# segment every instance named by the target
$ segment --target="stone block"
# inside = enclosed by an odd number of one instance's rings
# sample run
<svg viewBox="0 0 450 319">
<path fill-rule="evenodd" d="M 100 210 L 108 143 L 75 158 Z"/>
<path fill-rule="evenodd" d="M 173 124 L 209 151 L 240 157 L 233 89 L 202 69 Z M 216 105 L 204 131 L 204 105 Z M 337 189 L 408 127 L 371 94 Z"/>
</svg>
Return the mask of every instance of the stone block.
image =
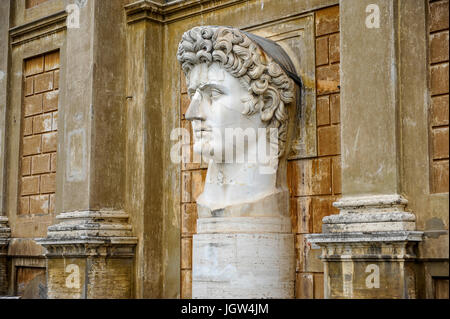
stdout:
<svg viewBox="0 0 450 319">
<path fill-rule="evenodd" d="M 56 189 L 56 174 L 44 174 L 46 175 L 41 175 L 40 193 L 42 194 L 49 193 L 54 193 Z"/>
<path fill-rule="evenodd" d="M 192 297 L 192 271 L 190 270 L 181 270 L 181 298 L 186 299 L 191 299 Z"/>
<path fill-rule="evenodd" d="M 328 64 L 329 59 L 328 58 L 328 37 L 322 37 L 316 39 L 316 65 L 318 66 L 326 64 Z"/>
<path fill-rule="evenodd" d="M 433 95 L 444 94 L 449 92 L 449 63 L 447 62 L 448 63 L 444 63 L 431 66 L 431 94 Z"/>
<path fill-rule="evenodd" d="M 40 73 L 42 73 L 44 69 L 44 56 L 40 56 L 38 57 L 32 58 L 25 61 L 25 65 L 24 70 L 25 76 L 28 76 Z"/>
<path fill-rule="evenodd" d="M 431 102 L 431 125 L 434 126 L 448 125 L 449 123 L 449 95 L 441 95 L 443 96 L 438 96 L 432 97 Z"/>
<path fill-rule="evenodd" d="M 46 54 L 44 58 L 45 62 L 45 71 L 48 71 L 56 69 L 60 67 L 60 64 L 59 51 L 54 51 L 56 52 L 53 52 Z"/>
<path fill-rule="evenodd" d="M 54 89 L 59 89 L 59 75 L 60 71 L 59 70 L 55 70 L 54 73 Z"/>
<path fill-rule="evenodd" d="M 449 28 L 449 15 L 448 0 L 443 0 L 445 1 L 432 2 L 429 7 L 430 17 L 430 32 L 432 32 Z"/>
<path fill-rule="evenodd" d="M 317 129 L 318 135 L 318 152 L 319 156 L 332 155 L 336 155 L 340 154 L 340 126 L 338 125 L 336 126 L 320 127 Z"/>
<path fill-rule="evenodd" d="M 24 157 L 22 160 L 22 167 L 21 165 L 22 176 L 26 176 L 31 174 L 31 157 Z"/>
<path fill-rule="evenodd" d="M 315 273 L 313 278 L 314 282 L 314 299 L 324 299 L 324 278 L 323 274 L 321 274 Z"/>
<path fill-rule="evenodd" d="M 31 117 L 27 117 L 29 118 L 24 118 L 23 125 L 23 135 L 26 136 L 31 135 L 33 132 L 33 118 Z"/>
<path fill-rule="evenodd" d="M 295 287 L 296 285 L 296 289 L 295 297 L 298 299 L 313 299 L 314 297 L 314 287 L 313 276 L 312 274 L 304 273 L 297 273 Z"/>
<path fill-rule="evenodd" d="M 182 221 L 181 226 L 182 234 L 189 235 L 196 233 L 197 208 L 195 204 L 182 204 Z"/>
<path fill-rule="evenodd" d="M 312 197 L 298 197 L 293 202 L 295 203 L 297 220 L 296 227 L 296 233 L 303 234 L 312 232 L 311 208 L 312 202 Z"/>
<path fill-rule="evenodd" d="M 24 89 L 25 93 L 25 96 L 28 96 L 33 95 L 34 92 L 33 87 L 33 78 L 31 77 L 25 79 L 25 85 Z"/>
<path fill-rule="evenodd" d="M 333 34 L 329 36 L 329 57 L 330 63 L 335 63 L 340 61 L 340 41 L 339 34 Z"/>
<path fill-rule="evenodd" d="M 339 6 L 334 6 L 324 9 L 320 10 L 316 12 L 316 36 L 320 36 L 326 34 L 337 32 L 339 31 Z"/>
<path fill-rule="evenodd" d="M 341 194 L 342 192 L 342 183 L 341 162 L 341 158 L 342 157 L 338 156 L 337 157 L 333 157 L 332 162 L 332 182 L 333 194 Z"/>
<path fill-rule="evenodd" d="M 337 198 L 332 196 L 325 197 L 312 197 L 312 213 L 313 233 L 322 233 L 322 219 L 326 216 L 335 214 L 339 214 L 339 210 L 331 204 L 337 200 Z"/>
<path fill-rule="evenodd" d="M 319 158 L 317 159 L 313 159 L 299 160 L 290 162 L 291 167 L 290 182 L 292 194 L 295 196 L 322 195 L 331 194 L 332 189 L 331 170 L 331 158 Z"/>
<path fill-rule="evenodd" d="M 32 174 L 39 174 L 46 173 L 50 172 L 50 154 L 45 154 L 41 155 L 36 155 L 32 157 Z"/>
<path fill-rule="evenodd" d="M 186 237 L 181 239 L 181 269 L 191 269 L 192 267 L 192 238 L 190 237 Z"/>
<path fill-rule="evenodd" d="M 340 95 L 338 94 L 332 94 L 330 97 L 330 112 L 331 122 L 332 124 L 336 124 L 340 123 Z"/>
<path fill-rule="evenodd" d="M 49 72 L 41 74 L 35 76 L 34 79 L 34 87 L 35 93 L 41 93 L 47 91 L 53 90 L 53 72 Z"/>
<path fill-rule="evenodd" d="M 49 195 L 33 195 L 35 196 L 30 196 L 30 214 L 48 214 L 49 212 Z"/>
<path fill-rule="evenodd" d="M 57 132 L 49 132 L 51 133 L 46 133 L 42 135 L 42 150 L 44 153 L 51 152 L 56 152 L 57 150 Z"/>
<path fill-rule="evenodd" d="M 449 60 L 449 31 L 445 31 L 436 33 L 430 35 L 430 63 L 437 63 L 447 61 Z"/>
<path fill-rule="evenodd" d="M 191 188 L 192 183 L 191 178 L 191 172 L 187 171 L 188 172 L 182 172 L 182 183 L 181 187 L 182 189 L 181 194 L 181 199 L 183 203 L 190 202 L 191 200 L 191 194 L 192 186 Z"/>
<path fill-rule="evenodd" d="M 50 113 L 44 113 L 46 114 L 41 114 L 33 117 L 33 133 L 35 134 L 44 132 L 48 132 L 52 130 L 52 114 Z"/>
<path fill-rule="evenodd" d="M 35 136 L 24 137 L 23 142 L 23 156 L 38 154 L 41 152 L 41 136 L 39 135 L 33 135 Z"/>
<path fill-rule="evenodd" d="M 444 161 L 433 162 L 432 167 L 432 192 L 435 193 L 444 193 L 449 192 L 449 161 L 447 160 L 442 160 Z"/>
<path fill-rule="evenodd" d="M 330 119 L 329 100 L 329 96 L 322 96 L 317 98 L 316 106 L 317 112 L 317 126 L 325 125 L 329 125 L 330 123 Z"/>
<path fill-rule="evenodd" d="M 319 95 L 336 92 L 340 91 L 339 90 L 340 79 L 339 70 L 339 64 L 332 64 L 334 65 L 321 66 L 316 69 L 317 93 Z"/>
<path fill-rule="evenodd" d="M 449 129 L 448 127 L 445 127 L 441 128 L 436 128 L 432 130 L 433 155 L 433 159 L 441 159 L 448 158 L 449 156 Z"/>
<path fill-rule="evenodd" d="M 22 178 L 21 189 L 21 194 L 23 195 L 27 195 L 38 194 L 39 192 L 39 176 L 32 176 L 28 177 L 24 177 Z"/>
<path fill-rule="evenodd" d="M 41 113 L 42 111 L 42 94 L 38 94 L 38 95 L 29 96 L 24 98 L 24 116 L 29 116 Z"/>
<path fill-rule="evenodd" d="M 54 153 L 52 154 L 51 155 L 51 172 L 56 172 L 57 162 L 57 155 L 58 154 Z"/>
<path fill-rule="evenodd" d="M 58 111 L 56 111 L 52 113 L 52 130 L 55 131 L 58 129 Z"/>
<path fill-rule="evenodd" d="M 51 214 L 55 213 L 55 210 L 56 198 L 55 194 L 50 194 L 49 201 L 49 213 L 51 213 Z"/>
<path fill-rule="evenodd" d="M 30 197 L 26 196 L 27 197 L 20 197 L 19 208 L 19 214 L 29 214 L 30 210 Z"/>
<path fill-rule="evenodd" d="M 43 94 L 43 111 L 45 112 L 54 111 L 58 109 L 59 91 L 57 90 L 55 91 L 51 91 Z"/>
</svg>

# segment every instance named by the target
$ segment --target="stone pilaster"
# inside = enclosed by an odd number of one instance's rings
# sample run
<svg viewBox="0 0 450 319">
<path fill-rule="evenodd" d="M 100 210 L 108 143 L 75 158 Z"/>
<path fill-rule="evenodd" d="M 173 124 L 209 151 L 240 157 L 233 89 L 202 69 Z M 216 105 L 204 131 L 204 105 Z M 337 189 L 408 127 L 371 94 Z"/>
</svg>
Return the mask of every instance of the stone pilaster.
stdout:
<svg viewBox="0 0 450 319">
<path fill-rule="evenodd" d="M 325 298 L 417 298 L 417 270 L 414 262 L 417 256 L 417 243 L 421 241 L 422 232 L 416 231 L 416 218 L 414 212 L 407 212 L 408 200 L 402 191 L 401 142 L 400 126 L 401 122 L 399 91 L 399 38 L 398 29 L 400 13 L 398 3 L 387 0 L 377 1 L 375 7 L 372 1 L 347 0 L 340 1 L 341 99 L 342 198 L 332 205 L 340 209 L 340 214 L 323 218 L 322 234 L 307 235 L 310 242 L 321 247 L 324 266 L 324 282 Z"/>
<path fill-rule="evenodd" d="M 48 297 L 57 299 L 64 298 L 132 298 L 134 294 L 134 255 L 137 238 L 133 237 L 131 227 L 128 223 L 128 215 L 122 211 L 76 211 L 78 212 L 62 213 L 55 218 L 60 222 L 49 227 L 47 238 L 37 241 L 47 249 L 48 287 Z"/>
<path fill-rule="evenodd" d="M 123 109 L 126 99 L 124 78 L 125 74 L 125 20 L 122 2 L 94 0 L 75 4 L 79 7 L 79 27 L 67 27 L 65 46 L 61 52 L 60 99 L 61 110 L 59 114 L 58 135 L 59 139 L 56 188 L 56 216 L 54 224 L 48 227 L 47 237 L 36 240 L 46 249 L 48 298 L 131 298 L 135 296 L 134 285 L 134 254 L 137 241 L 132 232 L 131 217 L 126 209 L 124 196 L 125 184 L 125 115 Z M 75 59 L 72 52 L 78 52 Z"/>
</svg>

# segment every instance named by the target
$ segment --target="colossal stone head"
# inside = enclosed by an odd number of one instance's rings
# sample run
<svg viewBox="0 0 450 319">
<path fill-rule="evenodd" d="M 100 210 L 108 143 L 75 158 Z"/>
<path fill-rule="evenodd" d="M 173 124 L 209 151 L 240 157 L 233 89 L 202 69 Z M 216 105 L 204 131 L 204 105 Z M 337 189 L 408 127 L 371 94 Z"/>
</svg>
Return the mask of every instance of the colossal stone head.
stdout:
<svg viewBox="0 0 450 319">
<path fill-rule="evenodd" d="M 235 28 L 214 26 L 198 26 L 184 33 L 178 48 L 177 57 L 185 74 L 191 103 L 186 113 L 186 118 L 192 121 L 194 136 L 194 151 L 219 161 L 222 159 L 213 156 L 213 149 L 221 149 L 220 156 L 224 156 L 228 147 L 236 147 L 222 142 L 226 128 L 256 129 L 261 128 L 277 128 L 277 157 L 281 158 L 287 154 L 289 131 L 289 119 L 295 116 L 296 106 L 289 112 L 287 106 L 295 100 L 295 89 L 293 77 L 300 86 L 300 80 L 295 74 L 295 70 L 291 61 L 283 49 L 274 42 L 240 30 Z"/>
</svg>

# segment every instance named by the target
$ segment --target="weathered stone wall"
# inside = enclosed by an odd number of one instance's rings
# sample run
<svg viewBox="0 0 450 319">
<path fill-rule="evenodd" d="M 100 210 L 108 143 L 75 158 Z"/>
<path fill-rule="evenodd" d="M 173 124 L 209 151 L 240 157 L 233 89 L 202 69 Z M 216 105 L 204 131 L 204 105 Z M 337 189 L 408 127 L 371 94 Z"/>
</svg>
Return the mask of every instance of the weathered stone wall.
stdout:
<svg viewBox="0 0 450 319">
<path fill-rule="evenodd" d="M 306 243 L 305 234 L 322 233 L 322 217 L 340 212 L 331 205 L 342 196 L 342 189 L 353 191 L 361 187 L 354 180 L 367 173 L 355 166 L 342 168 L 347 171 L 347 182 L 341 183 L 341 160 L 352 145 L 341 143 L 341 124 L 346 118 L 344 108 L 351 110 L 353 103 L 340 105 L 344 75 L 340 79 L 341 56 L 339 19 L 343 17 L 338 0 L 253 0 L 187 1 L 168 4 L 164 1 L 154 1 L 141 11 L 136 7 L 124 8 L 131 0 L 87 0 L 81 10 L 81 29 L 66 29 L 64 8 L 70 0 L 18 0 L 0 2 L 0 13 L 11 18 L 0 20 L 0 43 L 10 42 L 11 46 L 2 46 L 0 58 L 0 209 L 0 215 L 7 216 L 11 234 L 7 261 L 0 255 L 0 273 L 9 280 L 0 279 L 0 291 L 15 292 L 16 268 L 45 267 L 42 247 L 35 243 L 34 238 L 46 236 L 48 226 L 54 223 L 56 214 L 69 211 L 112 209 L 122 210 L 129 215 L 134 234 L 139 238 L 134 267 L 128 260 L 99 263 L 100 271 L 87 267 L 93 282 L 101 284 L 92 293 L 93 297 L 112 297 L 108 290 L 113 284 L 103 279 L 101 269 L 115 269 L 122 279 L 117 294 L 140 298 L 191 297 L 192 255 L 192 235 L 196 233 L 196 199 L 202 190 L 206 172 L 206 163 L 190 163 L 185 157 L 193 141 L 185 141 L 181 166 L 170 161 L 170 131 L 176 127 L 191 128 L 183 116 L 189 103 L 183 77 L 175 57 L 177 45 L 183 32 L 196 25 L 231 25 L 242 28 L 282 26 L 312 17 L 315 59 L 314 78 L 307 86 L 315 89 L 314 123 L 310 146 L 313 155 L 291 159 L 288 166 L 291 212 L 296 242 L 296 298 L 323 298 L 323 264 L 318 258 L 321 252 Z M 375 135 L 360 137 L 355 163 L 372 163 L 366 146 L 375 143 L 380 149 L 399 149 L 399 159 L 379 151 L 374 158 L 388 157 L 399 166 L 400 177 L 391 180 L 385 169 L 376 181 L 379 192 L 394 191 L 408 199 L 408 210 L 416 215 L 417 229 L 426 231 L 418 252 L 424 278 L 419 285 L 419 296 L 429 298 L 442 297 L 448 286 L 448 67 L 448 0 L 426 2 L 426 11 L 420 9 L 424 2 L 399 2 L 399 67 L 397 73 L 400 82 L 397 124 L 390 123 L 394 115 L 388 112 L 383 115 L 391 128 L 397 126 L 400 138 L 389 136 L 389 146 Z M 50 262 L 56 283 L 63 288 L 60 297 L 87 297 L 87 292 L 64 290 L 66 276 L 61 259 Z M 364 52 L 347 39 L 346 53 Z M 345 123 L 354 128 L 368 120 L 367 113 L 360 116 L 361 122 Z M 374 66 L 355 65 L 354 72 L 363 72 Z M 425 14 L 424 26 L 413 23 Z M 58 172 L 55 171 L 56 143 L 58 147 Z M 347 19 L 353 20 L 352 29 L 358 23 L 348 12 Z M 361 97 L 357 104 L 362 107 L 368 100 Z M 367 92 L 364 81 L 359 81 L 363 92 Z M 385 91 L 392 91 L 391 84 L 384 84 Z M 376 52 L 387 53 L 386 48 L 378 47 Z M 56 59 L 56 51 L 61 56 L 60 67 Z M 370 115 L 381 112 L 372 107 Z M 54 124 L 59 112 L 58 130 Z M 54 66 L 46 65 L 46 60 L 53 61 Z M 37 206 L 39 198 L 47 202 Z M 27 274 L 22 281 L 33 280 Z M 295 36 L 305 31 L 299 27 Z"/>
<path fill-rule="evenodd" d="M 447 202 L 446 208 L 441 209 L 442 214 L 423 214 L 425 218 L 420 218 L 426 222 L 424 227 L 427 231 L 427 236 L 421 251 L 424 258 L 430 257 L 433 262 L 424 264 L 425 286 L 422 296 L 428 298 L 449 299 L 448 260 L 448 203 L 449 181 L 449 0 L 432 0 L 428 2 L 427 30 L 429 34 L 428 42 L 429 82 L 429 92 L 431 99 L 428 117 L 429 140 L 430 190 L 431 194 L 446 197 Z"/>
<path fill-rule="evenodd" d="M 448 110 L 449 100 L 449 31 L 448 0 L 441 1 L 430 1 L 428 10 L 429 51 L 430 58 L 429 59 L 430 66 L 429 71 L 430 83 L 431 105 L 429 117 L 430 117 L 431 153 L 430 159 L 431 171 L 431 192 L 436 193 L 443 193 L 449 191 L 449 112 Z"/>
<path fill-rule="evenodd" d="M 331 204 L 338 199 L 341 193 L 340 168 L 340 124 L 339 69 L 339 6 L 334 6 L 315 12 L 316 58 L 316 86 L 317 98 L 316 102 L 317 118 L 317 132 L 318 154 L 317 158 L 312 158 L 290 161 L 288 168 L 288 173 L 291 195 L 291 214 L 294 227 L 293 231 L 296 235 L 297 270 L 296 283 L 296 298 L 306 299 L 311 298 L 323 298 L 323 266 L 319 258 L 321 249 L 312 249 L 305 239 L 305 233 L 322 233 L 322 217 L 339 212 Z"/>
<path fill-rule="evenodd" d="M 22 123 L 22 136 L 21 172 L 22 178 L 20 188 L 20 200 L 19 215 L 49 214 L 55 212 L 56 157 L 57 142 L 59 64 L 59 52 L 52 53 L 29 59 L 25 61 L 24 80 L 24 107 Z"/>
</svg>

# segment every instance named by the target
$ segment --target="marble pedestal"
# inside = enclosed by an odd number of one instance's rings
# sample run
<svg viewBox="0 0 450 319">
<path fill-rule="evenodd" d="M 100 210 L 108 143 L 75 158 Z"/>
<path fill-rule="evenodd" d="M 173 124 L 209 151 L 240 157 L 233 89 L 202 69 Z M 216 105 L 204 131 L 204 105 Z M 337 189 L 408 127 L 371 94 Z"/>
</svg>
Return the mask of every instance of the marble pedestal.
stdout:
<svg viewBox="0 0 450 319">
<path fill-rule="evenodd" d="M 291 232 L 291 220 L 287 217 L 229 217 L 225 218 L 214 217 L 210 218 L 200 218 L 197 222 L 197 234 L 193 236 L 193 261 L 192 298 L 236 298 L 240 299 L 249 298 L 294 298 L 295 261 L 294 236 Z"/>
</svg>

